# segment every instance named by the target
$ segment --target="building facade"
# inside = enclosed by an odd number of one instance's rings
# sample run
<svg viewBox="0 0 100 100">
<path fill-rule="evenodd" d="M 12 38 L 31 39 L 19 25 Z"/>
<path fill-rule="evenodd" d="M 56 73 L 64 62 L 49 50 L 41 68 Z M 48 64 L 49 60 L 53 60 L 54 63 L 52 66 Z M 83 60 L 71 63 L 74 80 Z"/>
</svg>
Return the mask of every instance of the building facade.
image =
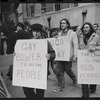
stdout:
<svg viewBox="0 0 100 100">
<path fill-rule="evenodd" d="M 71 26 L 75 26 L 80 25 L 80 27 L 83 23 L 87 22 L 87 21 L 92 23 L 92 24 L 96 22 L 100 24 L 100 18 L 99 20 L 100 12 L 100 4 L 98 3 L 23 3 L 20 8 L 19 10 L 20 12 L 22 8 L 23 16 L 21 18 L 23 22 L 25 21 L 29 21 L 31 25 L 32 24 L 37 23 L 42 23 L 40 24 L 50 27 L 48 28 L 52 28 L 59 27 L 59 23 L 62 18 L 68 18 L 70 20 Z"/>
</svg>

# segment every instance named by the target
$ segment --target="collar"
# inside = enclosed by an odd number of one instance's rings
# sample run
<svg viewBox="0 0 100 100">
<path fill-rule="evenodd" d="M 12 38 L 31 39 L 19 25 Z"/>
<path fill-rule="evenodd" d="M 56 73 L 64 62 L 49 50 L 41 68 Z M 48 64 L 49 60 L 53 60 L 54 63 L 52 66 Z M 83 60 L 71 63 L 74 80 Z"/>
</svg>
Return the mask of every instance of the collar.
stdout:
<svg viewBox="0 0 100 100">
<path fill-rule="evenodd" d="M 69 29 L 67 29 L 63 31 L 62 29 L 61 34 L 62 36 L 67 35 Z"/>
</svg>

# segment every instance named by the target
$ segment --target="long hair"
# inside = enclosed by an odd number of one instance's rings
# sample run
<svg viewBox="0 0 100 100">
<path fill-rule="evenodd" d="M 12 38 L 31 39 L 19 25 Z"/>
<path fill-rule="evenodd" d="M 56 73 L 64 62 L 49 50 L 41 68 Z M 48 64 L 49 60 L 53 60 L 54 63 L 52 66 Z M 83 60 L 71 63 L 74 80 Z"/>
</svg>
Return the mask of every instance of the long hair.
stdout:
<svg viewBox="0 0 100 100">
<path fill-rule="evenodd" d="M 65 18 L 61 20 L 60 21 L 60 30 L 61 28 L 61 22 L 64 20 L 67 22 L 65 23 L 69 26 L 66 28 L 70 29 L 71 27 L 70 28 L 70 23 L 68 19 L 66 18 Z"/>
<path fill-rule="evenodd" d="M 83 34 L 84 38 L 83 39 L 85 44 L 87 45 L 87 41 L 94 32 L 94 30 L 92 24 L 90 22 L 86 22 L 86 23 L 85 22 L 81 28 L 81 30 Z M 90 29 L 89 33 L 88 34 L 84 34 L 84 33 L 83 29 L 86 24 L 88 25 L 89 25 Z"/>
</svg>

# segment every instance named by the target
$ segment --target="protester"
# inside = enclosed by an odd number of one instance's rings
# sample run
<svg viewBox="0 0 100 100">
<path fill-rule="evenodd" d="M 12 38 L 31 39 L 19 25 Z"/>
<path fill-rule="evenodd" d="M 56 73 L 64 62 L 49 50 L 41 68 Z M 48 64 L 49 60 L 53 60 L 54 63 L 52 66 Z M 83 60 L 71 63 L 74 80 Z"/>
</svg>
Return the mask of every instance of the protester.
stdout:
<svg viewBox="0 0 100 100">
<path fill-rule="evenodd" d="M 89 52 L 93 52 L 97 50 L 100 50 L 100 45 L 99 47 L 100 44 L 98 43 L 99 39 L 99 35 L 95 33 L 93 27 L 91 23 L 87 22 L 85 23 L 84 23 L 81 29 L 81 30 L 83 34 L 83 36 L 80 40 L 81 43 L 79 44 L 81 45 L 80 49 L 83 49 L 81 50 L 85 49 L 89 51 Z M 96 85 L 89 84 L 91 85 L 86 84 L 82 84 L 82 97 L 89 97 L 89 90 L 91 94 L 92 93 L 95 93 L 96 89 Z"/>
<path fill-rule="evenodd" d="M 17 33 L 17 38 L 16 36 L 17 40 L 20 39 L 29 39 L 30 37 L 30 33 L 26 32 L 24 28 L 24 24 L 19 22 L 18 24 L 15 32 Z"/>
<path fill-rule="evenodd" d="M 47 26 L 43 26 L 44 33 L 44 37 L 49 38 L 50 36 L 50 32 L 48 27 Z"/>
<path fill-rule="evenodd" d="M 23 87 L 23 89 L 24 93 L 27 98 L 33 98 L 31 99 L 38 98 L 44 98 L 44 94 L 45 90 L 43 89 L 39 89 L 31 88 Z M 42 30 L 43 26 L 40 24 L 36 23 L 36 24 L 31 25 L 31 29 L 32 35 L 31 39 L 44 39 L 45 38 L 43 32 L 44 34 L 43 28 Z M 50 43 L 48 41 L 48 54 L 46 55 L 47 59 L 52 61 L 53 59 L 54 61 L 55 56 L 55 52 L 52 47 Z M 42 85 L 41 82 L 40 84 Z M 47 67 L 47 69 L 48 69 L 48 68 Z"/>
<path fill-rule="evenodd" d="M 26 32 L 30 30 L 31 30 L 30 25 L 30 23 L 26 21 L 25 23 L 24 21 L 24 29 Z"/>
<path fill-rule="evenodd" d="M 60 31 L 60 29 L 58 28 L 53 28 L 51 33 L 51 37 L 53 37 L 57 36 Z"/>
<path fill-rule="evenodd" d="M 95 32 L 100 35 L 100 32 L 98 23 L 94 23 L 93 26 Z"/>
<path fill-rule="evenodd" d="M 93 26 L 95 33 L 97 33 L 100 37 L 100 32 L 98 23 L 94 23 Z M 100 44 L 100 40 L 99 38 L 99 42 Z"/>
<path fill-rule="evenodd" d="M 77 56 L 78 42 L 76 33 L 72 30 L 70 28 L 70 23 L 68 19 L 62 19 L 60 22 L 60 27 L 61 31 L 57 34 L 59 35 L 55 37 L 66 36 L 68 36 L 70 40 L 70 46 L 71 50 L 70 57 L 70 61 L 55 61 L 54 64 L 54 69 L 58 82 L 58 88 L 54 89 L 54 92 L 58 92 L 62 91 L 65 87 L 65 82 L 64 73 L 65 71 L 72 80 L 73 80 L 73 84 L 76 84 L 76 79 L 75 75 L 72 70 L 72 62 L 76 62 L 77 60 Z"/>
<path fill-rule="evenodd" d="M 76 34 L 79 35 L 81 35 L 82 31 L 81 33 L 81 26 L 77 26 L 76 30 Z"/>
</svg>

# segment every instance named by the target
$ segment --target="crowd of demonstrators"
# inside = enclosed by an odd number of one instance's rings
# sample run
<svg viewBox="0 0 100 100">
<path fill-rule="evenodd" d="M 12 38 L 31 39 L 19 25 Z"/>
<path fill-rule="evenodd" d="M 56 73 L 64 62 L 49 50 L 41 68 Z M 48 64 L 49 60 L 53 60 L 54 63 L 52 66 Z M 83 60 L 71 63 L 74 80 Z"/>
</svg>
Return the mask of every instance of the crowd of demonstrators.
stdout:
<svg viewBox="0 0 100 100">
<path fill-rule="evenodd" d="M 62 91 L 65 87 L 65 80 L 64 73 L 65 71 L 72 80 L 73 80 L 73 84 L 76 84 L 76 77 L 72 70 L 72 62 L 75 62 L 77 59 L 77 55 L 78 43 L 77 39 L 78 41 L 76 33 L 72 30 L 70 28 L 70 23 L 68 19 L 62 19 L 60 22 L 60 30 L 61 30 L 56 37 L 64 36 L 68 36 L 69 38 L 71 50 L 70 57 L 70 61 L 55 61 L 54 64 L 54 68 L 55 74 L 57 78 L 58 82 L 58 86 L 55 90 L 54 88 L 54 92 L 58 92 Z"/>
<path fill-rule="evenodd" d="M 6 53 L 9 54 L 15 53 L 14 52 L 14 47 L 16 43 L 17 40 L 22 39 L 39 39 L 54 38 L 52 37 L 58 38 L 62 36 L 68 36 L 70 41 L 69 40 L 70 44 L 71 51 L 70 56 L 70 61 L 54 61 L 56 54 L 55 56 L 55 52 L 52 47 L 50 43 L 48 41 L 48 53 L 46 57 L 47 57 L 48 61 L 48 65 L 47 67 L 48 71 L 47 76 L 50 75 L 49 67 L 50 65 L 56 77 L 58 85 L 56 89 L 53 90 L 55 93 L 63 91 L 65 88 L 65 78 L 64 73 L 66 72 L 68 76 L 72 79 L 73 83 L 73 84 L 77 84 L 77 79 L 72 69 L 72 63 L 77 62 L 77 50 L 88 50 L 89 52 L 100 51 L 100 34 L 99 27 L 98 23 L 93 24 L 93 25 L 89 22 L 84 23 L 82 26 L 77 26 L 76 32 L 73 31 L 70 26 L 70 22 L 69 20 L 65 18 L 66 19 L 61 19 L 60 22 L 59 28 L 54 28 L 50 29 L 46 26 L 40 25 L 42 24 L 37 23 L 30 25 L 28 22 L 24 23 L 25 24 L 19 22 L 15 28 L 15 30 L 11 30 L 10 33 L 11 34 L 6 36 L 9 37 L 7 41 L 7 49 Z M 45 90 L 41 89 L 37 89 L 24 87 L 23 88 L 24 93 L 27 98 L 32 98 L 39 97 L 44 98 L 44 96 Z M 92 85 L 94 84 L 87 85 L 89 84 L 82 84 L 82 97 L 88 97 L 89 99 L 89 93 L 95 93 L 96 91 L 96 84 Z M 10 65 L 7 75 L 12 81 L 12 73 L 13 65 Z"/>
</svg>

